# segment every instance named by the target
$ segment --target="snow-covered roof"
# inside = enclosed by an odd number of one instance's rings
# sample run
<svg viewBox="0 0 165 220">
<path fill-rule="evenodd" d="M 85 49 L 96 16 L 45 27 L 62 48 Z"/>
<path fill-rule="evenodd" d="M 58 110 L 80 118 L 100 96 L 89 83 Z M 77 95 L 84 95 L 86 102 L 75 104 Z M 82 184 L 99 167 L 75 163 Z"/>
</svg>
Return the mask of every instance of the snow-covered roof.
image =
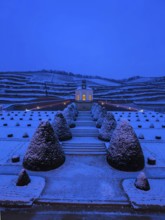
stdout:
<svg viewBox="0 0 165 220">
<path fill-rule="evenodd" d="M 94 90 L 92 88 L 88 87 L 87 87 L 84 89 L 80 86 L 81 87 L 79 87 L 75 90 Z"/>
</svg>

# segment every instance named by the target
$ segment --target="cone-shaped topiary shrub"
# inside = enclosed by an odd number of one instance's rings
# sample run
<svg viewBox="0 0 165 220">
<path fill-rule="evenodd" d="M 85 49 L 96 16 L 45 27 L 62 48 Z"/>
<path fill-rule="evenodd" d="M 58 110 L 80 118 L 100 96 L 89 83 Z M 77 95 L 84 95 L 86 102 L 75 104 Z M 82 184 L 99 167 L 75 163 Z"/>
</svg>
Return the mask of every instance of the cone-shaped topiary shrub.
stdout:
<svg viewBox="0 0 165 220">
<path fill-rule="evenodd" d="M 70 128 L 74 128 L 76 125 L 74 121 L 73 115 L 71 111 L 67 108 L 66 107 L 63 111 L 63 114 L 66 120 L 68 125 L 69 125 Z"/>
<path fill-rule="evenodd" d="M 150 185 L 146 176 L 144 172 L 141 172 L 137 177 L 134 184 L 136 188 L 140 189 L 141 190 L 147 191 L 150 190 Z"/>
<path fill-rule="evenodd" d="M 93 120 L 96 121 L 97 121 L 102 110 L 102 108 L 99 104 L 95 109 L 93 113 Z"/>
<path fill-rule="evenodd" d="M 78 109 L 76 103 L 72 102 L 74 103 L 71 103 L 71 107 L 72 106 L 75 113 L 76 118 L 77 117 L 79 112 L 78 113 Z"/>
<path fill-rule="evenodd" d="M 131 125 L 126 120 L 122 120 L 117 126 L 115 130 L 112 135 L 110 143 L 108 150 L 107 160 L 109 164 L 113 166 L 114 168 L 125 171 L 136 171 L 140 170 L 144 168 L 144 156 L 138 139 Z"/>
<path fill-rule="evenodd" d="M 39 171 L 44 171 L 53 169 L 58 167 L 64 163 L 65 159 L 65 157 L 60 143 L 59 142 L 58 138 L 55 133 L 49 121 L 45 121 L 47 122 L 41 122 L 33 136 L 28 148 L 25 154 L 23 161 L 23 166 L 28 169 L 30 170 Z"/>
<path fill-rule="evenodd" d="M 99 115 L 98 119 L 96 123 L 96 127 L 99 128 L 101 128 L 103 121 L 107 113 L 107 111 L 105 107 L 103 107 Z"/>
<path fill-rule="evenodd" d="M 22 169 L 19 174 L 18 177 L 17 182 L 16 180 L 16 185 L 19 186 L 23 186 L 27 185 L 31 182 L 30 178 L 25 169 Z"/>
<path fill-rule="evenodd" d="M 58 111 L 55 116 L 54 119 L 53 123 L 52 124 L 53 130 L 54 128 L 55 133 L 58 137 L 60 141 L 63 141 L 68 140 L 72 138 L 72 134 L 70 130 L 70 128 L 66 121 L 65 117 L 63 116 L 62 112 L 60 112 Z"/>
<path fill-rule="evenodd" d="M 71 105 L 68 105 L 67 109 L 68 109 L 70 113 L 72 118 L 73 118 L 74 122 L 76 119 L 76 113 L 74 108 L 73 105 L 69 104 Z"/>
<path fill-rule="evenodd" d="M 104 141 L 110 141 L 111 137 L 113 132 L 116 127 L 116 121 L 112 113 L 108 112 L 105 117 L 102 124 L 101 129 L 100 128 L 98 138 Z"/>
<path fill-rule="evenodd" d="M 98 103 L 94 103 L 92 106 L 91 111 L 91 116 L 93 117 L 95 111 L 99 105 Z"/>
</svg>

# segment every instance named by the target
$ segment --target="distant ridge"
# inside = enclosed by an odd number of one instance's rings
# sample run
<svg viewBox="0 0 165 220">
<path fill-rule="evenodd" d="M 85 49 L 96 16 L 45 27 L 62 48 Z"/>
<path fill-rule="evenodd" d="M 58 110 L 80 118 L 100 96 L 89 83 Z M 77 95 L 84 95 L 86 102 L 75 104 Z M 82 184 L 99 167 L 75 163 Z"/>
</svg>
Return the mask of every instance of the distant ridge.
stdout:
<svg viewBox="0 0 165 220">
<path fill-rule="evenodd" d="M 81 85 L 82 79 L 86 79 L 87 85 L 94 89 L 94 98 L 102 100 L 109 100 L 112 102 L 128 103 L 139 102 L 147 102 L 151 101 L 160 102 L 165 102 L 165 76 L 159 77 L 147 77 L 135 76 L 125 79 L 117 80 L 100 76 L 96 76 L 77 74 L 70 72 L 54 70 L 47 70 L 43 69 L 38 71 L 0 72 L 0 103 L 7 103 L 16 102 L 18 103 L 36 101 L 42 99 L 46 99 L 50 97 L 57 99 L 74 99 L 74 94 L 77 87 Z"/>
</svg>

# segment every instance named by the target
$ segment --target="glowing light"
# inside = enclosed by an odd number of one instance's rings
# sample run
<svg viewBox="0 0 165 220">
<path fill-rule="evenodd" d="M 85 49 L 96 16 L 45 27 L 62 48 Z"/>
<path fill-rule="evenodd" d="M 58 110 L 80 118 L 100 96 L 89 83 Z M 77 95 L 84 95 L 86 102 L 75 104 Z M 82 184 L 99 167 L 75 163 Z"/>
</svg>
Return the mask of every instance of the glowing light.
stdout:
<svg viewBox="0 0 165 220">
<path fill-rule="evenodd" d="M 39 105 L 38 107 L 37 105 L 37 109 L 40 109 Z"/>
<path fill-rule="evenodd" d="M 82 100 L 85 101 L 86 101 L 86 95 L 84 93 L 82 96 Z"/>
<path fill-rule="evenodd" d="M 140 112 L 144 112 L 144 110 L 142 109 L 140 110 L 138 111 Z"/>
</svg>

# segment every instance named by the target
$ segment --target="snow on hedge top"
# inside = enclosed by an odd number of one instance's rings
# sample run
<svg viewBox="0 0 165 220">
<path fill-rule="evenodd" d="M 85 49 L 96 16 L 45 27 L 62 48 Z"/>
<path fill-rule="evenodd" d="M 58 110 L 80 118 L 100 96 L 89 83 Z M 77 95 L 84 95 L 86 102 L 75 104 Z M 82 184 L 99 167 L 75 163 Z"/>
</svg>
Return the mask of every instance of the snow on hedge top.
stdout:
<svg viewBox="0 0 165 220">
<path fill-rule="evenodd" d="M 72 138 L 72 133 L 71 133 L 69 125 L 68 125 L 66 120 L 62 113 L 63 112 L 58 111 L 55 116 L 54 119 L 53 124 L 52 122 L 52 126 L 60 141 L 63 141 L 68 140 Z"/>
<path fill-rule="evenodd" d="M 146 191 L 150 190 L 150 185 L 146 176 L 144 172 L 140 172 L 136 179 L 134 184 L 136 188 Z"/>
<path fill-rule="evenodd" d="M 32 170 L 49 170 L 55 168 L 59 166 L 63 163 L 65 159 L 64 154 L 58 139 L 54 132 L 54 131 L 49 121 L 45 121 L 47 122 L 41 122 L 32 138 L 32 139 L 24 157 L 23 164 L 25 168 Z"/>
<path fill-rule="evenodd" d="M 110 141 L 112 134 L 116 126 L 116 121 L 113 114 L 110 112 L 108 112 L 104 118 L 103 121 L 101 128 L 99 131 L 99 133 L 98 138 L 105 141 Z"/>
<path fill-rule="evenodd" d="M 142 150 L 138 139 L 131 125 L 126 120 L 122 120 L 117 126 L 115 130 L 112 135 L 109 147 L 108 148 L 108 160 L 109 164 L 118 169 L 128 171 L 135 171 L 143 169 L 144 165 L 144 158 Z"/>
</svg>

